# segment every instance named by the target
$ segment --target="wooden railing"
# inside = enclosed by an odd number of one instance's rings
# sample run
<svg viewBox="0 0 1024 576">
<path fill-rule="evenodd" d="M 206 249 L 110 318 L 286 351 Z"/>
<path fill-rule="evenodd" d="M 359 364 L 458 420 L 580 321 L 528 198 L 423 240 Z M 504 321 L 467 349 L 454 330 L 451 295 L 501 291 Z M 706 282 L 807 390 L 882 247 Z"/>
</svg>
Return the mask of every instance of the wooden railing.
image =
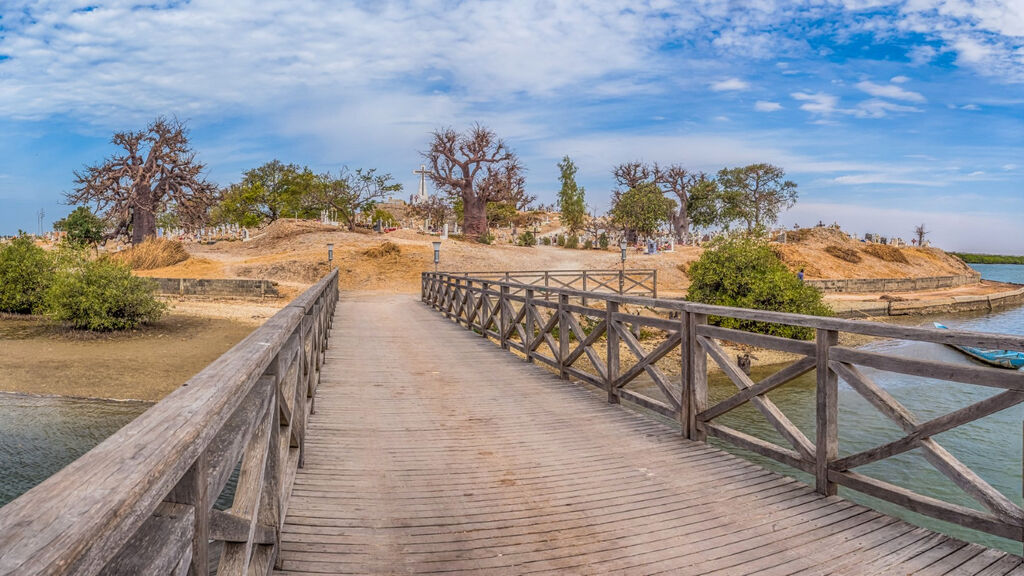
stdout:
<svg viewBox="0 0 1024 576">
<path fill-rule="evenodd" d="M 705 442 L 709 435 L 812 475 L 817 492 L 833 496 L 840 485 L 925 515 L 1017 541 L 1024 540 L 1024 510 L 938 444 L 934 436 L 1024 402 L 1024 373 L 980 366 L 901 357 L 839 345 L 840 332 L 932 343 L 1024 350 L 1024 337 L 921 328 L 705 305 L 683 301 L 603 294 L 436 273 L 424 273 L 422 300 L 449 318 L 506 348 L 520 352 L 528 361 L 545 363 L 566 379 L 572 378 L 602 388 L 612 404 L 624 399 L 677 422 L 686 438 Z M 927 419 L 917 416 L 862 371 L 862 367 L 997 389 L 1002 392 L 952 412 Z M 979 509 L 936 499 L 853 470 L 918 448 L 928 462 L 975 500 Z M 840 378 L 903 431 L 903 437 L 839 457 L 838 382 Z M 815 430 L 808 438 L 766 394 L 811 371 L 816 373 Z M 745 374 L 719 341 L 793 353 L 800 358 L 757 383 Z M 808 328 L 816 334 L 813 343 L 709 325 L 710 315 Z M 782 443 L 770 442 L 721 423 L 718 418 L 745 404 L 751 404 L 779 434 Z M 736 394 L 709 406 L 707 364 L 709 356 L 738 388 Z M 650 394 L 626 387 L 644 375 Z M 1021 461 L 1004 463 L 1008 470 L 1021 470 Z M 591 306 L 575 304 L 586 299 Z M 645 330 L 645 341 L 636 335 Z"/>
<path fill-rule="evenodd" d="M 626 294 L 658 298 L 657 269 L 630 269 L 628 270 L 567 270 L 531 271 L 450 272 L 450 274 L 466 278 L 499 280 L 512 284 L 519 284 L 549 288 L 562 288 L 587 292 Z"/>
<path fill-rule="evenodd" d="M 219 575 L 269 574 L 276 560 L 280 533 L 297 467 L 302 467 L 306 417 L 312 410 L 331 322 L 338 297 L 338 274 L 336 269 L 190 380 L 98 446 L 0 510 L 0 574 L 207 574 L 214 565 Z M 230 508 L 218 511 L 212 506 L 237 468 L 237 483 Z M 126 359 L 125 370 L 131 370 L 131 359 Z"/>
</svg>

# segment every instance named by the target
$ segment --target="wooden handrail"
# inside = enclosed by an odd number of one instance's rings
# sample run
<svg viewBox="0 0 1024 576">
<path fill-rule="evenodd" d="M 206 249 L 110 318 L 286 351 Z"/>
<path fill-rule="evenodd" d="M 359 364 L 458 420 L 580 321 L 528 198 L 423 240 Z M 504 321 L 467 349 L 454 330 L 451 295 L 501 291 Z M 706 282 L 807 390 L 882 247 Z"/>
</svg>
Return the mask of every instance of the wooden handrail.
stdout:
<svg viewBox="0 0 1024 576">
<path fill-rule="evenodd" d="M 67 467 L 0 509 L 0 574 L 185 573 L 206 574 L 211 540 L 221 547 L 218 574 L 242 573 L 251 564 L 267 574 L 273 566 L 294 470 L 300 464 L 305 436 L 304 421 L 312 405 L 338 293 L 338 271 L 333 271 L 174 392 Z M 211 507 L 237 465 L 241 467 L 232 509 L 217 512 Z"/>
<path fill-rule="evenodd" d="M 597 270 L 527 270 L 505 271 L 445 272 L 453 276 L 478 280 L 493 280 L 498 279 L 511 284 L 541 285 L 545 288 L 556 287 L 570 289 L 580 288 L 584 292 L 609 292 L 642 296 L 657 297 L 657 269 L 599 269 Z"/>
<path fill-rule="evenodd" d="M 683 437 L 704 442 L 709 435 L 812 475 L 817 492 L 833 496 L 840 485 L 932 517 L 1018 541 L 1024 540 L 1024 508 L 989 484 L 941 446 L 934 436 L 1024 402 L 1024 372 L 895 356 L 879 352 L 850 349 L 838 344 L 841 332 L 913 341 L 1024 350 L 1024 336 L 912 327 L 700 304 L 685 301 L 571 289 L 454 274 L 427 272 L 422 279 L 422 300 L 459 324 L 554 370 L 563 378 L 573 378 L 606 390 L 608 402 L 628 401 L 677 422 Z M 857 367 L 1001 389 L 1000 393 L 954 411 L 927 419 L 916 416 Z M 856 472 L 852 469 L 878 461 L 919 448 L 925 460 L 976 501 L 980 510 L 942 501 Z M 840 379 L 904 431 L 904 436 L 839 458 L 838 383 Z M 795 426 L 766 394 L 813 370 L 816 374 L 815 428 L 809 436 Z M 721 340 L 796 354 L 803 357 L 755 383 L 717 342 Z M 708 325 L 709 315 L 811 328 L 816 332 L 812 343 Z M 715 420 L 745 403 L 753 406 L 785 442 L 776 444 L 727 426 Z M 707 364 L 709 357 L 737 387 L 737 393 L 712 405 L 708 399 Z M 657 399 L 626 387 L 644 374 L 661 394 Z M 677 350 L 679 375 L 667 376 L 656 363 Z M 642 328 L 654 332 L 661 343 L 642 345 L 636 334 Z M 626 304 L 645 311 L 645 315 L 626 314 Z M 603 358 L 596 347 L 606 345 Z M 1006 466 L 1020 468 L 1020 461 Z"/>
</svg>

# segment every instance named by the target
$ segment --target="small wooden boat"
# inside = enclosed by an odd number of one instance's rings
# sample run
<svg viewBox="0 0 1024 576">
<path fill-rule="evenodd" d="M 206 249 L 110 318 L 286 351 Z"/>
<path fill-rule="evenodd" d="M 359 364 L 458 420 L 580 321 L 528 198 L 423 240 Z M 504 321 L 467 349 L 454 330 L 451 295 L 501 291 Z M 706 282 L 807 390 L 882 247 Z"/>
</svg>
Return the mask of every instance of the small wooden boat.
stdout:
<svg viewBox="0 0 1024 576">
<path fill-rule="evenodd" d="M 979 361 L 993 366 L 1010 369 L 1018 369 L 1024 366 L 1024 352 L 1008 350 L 1002 350 L 986 349 L 968 346 L 950 345 L 950 346 Z M 933 322 L 935 327 L 941 329 L 949 329 L 944 325 L 937 322 Z"/>
</svg>

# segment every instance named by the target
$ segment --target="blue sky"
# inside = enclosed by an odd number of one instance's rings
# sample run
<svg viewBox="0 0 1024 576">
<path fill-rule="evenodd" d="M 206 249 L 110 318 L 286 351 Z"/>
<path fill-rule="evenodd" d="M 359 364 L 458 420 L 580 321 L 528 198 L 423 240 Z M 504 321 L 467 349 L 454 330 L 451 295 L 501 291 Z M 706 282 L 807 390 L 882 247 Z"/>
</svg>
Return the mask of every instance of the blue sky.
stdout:
<svg viewBox="0 0 1024 576">
<path fill-rule="evenodd" d="M 232 1 L 81 2 L 4 0 L 0 7 L 0 233 L 36 229 L 36 212 L 45 210 L 47 224 L 70 211 L 61 194 L 73 187 L 73 170 L 113 153 L 108 139 L 114 130 L 139 129 L 159 113 L 188 120 L 195 148 L 216 183 L 236 182 L 242 170 L 275 158 L 324 170 L 372 166 L 395 175 L 411 193 L 416 184 L 415 170 L 432 129 L 449 125 L 462 129 L 478 121 L 495 129 L 525 161 L 529 189 L 547 203 L 555 199 L 558 160 L 567 153 L 577 162 L 590 206 L 599 211 L 608 209 L 612 165 L 635 159 L 679 164 L 706 172 L 754 162 L 777 163 L 799 184 L 800 202 L 780 220 L 786 225 L 839 222 L 846 230 L 908 237 L 915 224 L 926 223 L 936 244 L 951 249 L 1024 254 L 1024 4 L 1024 0 L 770 0 L 465 2 L 432 0 L 410 2 Z"/>
</svg>

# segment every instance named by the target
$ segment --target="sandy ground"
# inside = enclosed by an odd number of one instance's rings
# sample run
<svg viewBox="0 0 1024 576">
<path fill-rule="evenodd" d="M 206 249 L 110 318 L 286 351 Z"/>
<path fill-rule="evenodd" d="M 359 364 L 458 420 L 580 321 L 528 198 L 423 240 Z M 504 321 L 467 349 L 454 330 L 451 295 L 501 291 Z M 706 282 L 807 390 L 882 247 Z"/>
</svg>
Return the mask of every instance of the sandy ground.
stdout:
<svg viewBox="0 0 1024 576">
<path fill-rule="evenodd" d="M 181 385 L 251 332 L 254 323 L 222 318 L 209 318 L 172 312 L 155 324 L 129 332 L 106 334 L 93 334 L 62 330 L 37 317 L 0 316 L 0 390 L 35 394 L 157 401 Z"/>
<path fill-rule="evenodd" d="M 144 275 L 160 277 L 217 278 L 264 278 L 276 281 L 286 289 L 298 290 L 313 283 L 329 270 L 327 259 L 327 243 L 334 244 L 334 265 L 340 269 L 340 286 L 342 290 L 374 290 L 398 293 L 416 293 L 420 287 L 420 273 L 433 269 L 433 252 L 431 243 L 436 237 L 409 230 L 400 230 L 385 234 L 354 233 L 313 222 L 282 220 L 270 226 L 265 234 L 254 236 L 250 242 L 220 242 L 211 245 L 187 244 L 192 258 L 174 266 L 137 272 Z M 490 245 L 451 238 L 442 243 L 440 269 L 453 271 L 619 269 L 619 251 L 571 250 L 549 246 L 519 247 L 507 243 Z M 659 270 L 659 289 L 667 294 L 684 294 L 689 281 L 681 269 L 699 257 L 701 249 L 694 247 L 681 247 L 675 252 L 648 256 L 632 251 L 627 255 L 627 269 L 655 268 Z M 381 246 L 386 241 L 399 246 L 400 254 L 377 257 L 366 254 L 368 250 Z"/>
</svg>

